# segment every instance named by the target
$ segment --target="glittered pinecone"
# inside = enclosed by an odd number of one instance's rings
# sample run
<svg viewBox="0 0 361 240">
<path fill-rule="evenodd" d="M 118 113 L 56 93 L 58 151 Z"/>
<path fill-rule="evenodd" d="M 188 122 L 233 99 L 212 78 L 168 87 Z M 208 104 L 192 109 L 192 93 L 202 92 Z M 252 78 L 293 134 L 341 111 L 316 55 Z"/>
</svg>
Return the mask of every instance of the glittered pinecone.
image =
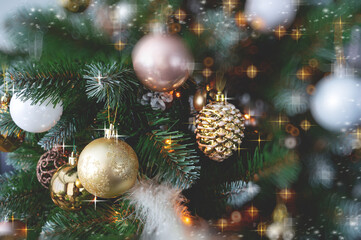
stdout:
<svg viewBox="0 0 361 240">
<path fill-rule="evenodd" d="M 199 113 L 196 120 L 196 137 L 199 147 L 210 159 L 221 162 L 231 156 L 235 150 L 237 150 L 242 141 L 243 136 L 244 138 L 244 118 L 240 111 L 232 104 L 223 101 L 215 101 L 217 102 L 212 102 L 205 106 Z"/>
</svg>

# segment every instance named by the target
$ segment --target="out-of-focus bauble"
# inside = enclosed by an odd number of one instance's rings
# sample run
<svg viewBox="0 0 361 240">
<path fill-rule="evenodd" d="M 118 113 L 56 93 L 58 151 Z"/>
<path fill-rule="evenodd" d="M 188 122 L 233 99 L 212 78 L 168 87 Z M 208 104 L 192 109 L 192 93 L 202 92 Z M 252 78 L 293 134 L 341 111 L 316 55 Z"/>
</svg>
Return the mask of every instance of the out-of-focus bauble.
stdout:
<svg viewBox="0 0 361 240">
<path fill-rule="evenodd" d="M 185 83 L 185 82 L 191 74 L 193 70 L 193 58 L 181 39 L 175 36 L 166 34 L 150 34 L 143 37 L 136 45 L 132 53 L 133 66 L 137 76 L 144 86 L 153 91 L 162 92 L 170 91 L 176 89 Z"/>
<path fill-rule="evenodd" d="M 24 135 L 20 133 L 18 135 L 14 136 L 9 136 L 5 134 L 5 135 L 0 134 L 0 151 L 3 152 L 12 152 L 19 148 L 23 142 L 24 140 Z"/>
<path fill-rule="evenodd" d="M 65 151 L 63 154 L 63 149 L 59 147 L 54 147 L 54 148 L 43 154 L 40 158 L 37 165 L 37 178 L 41 185 L 45 187 L 45 188 L 49 188 L 50 183 L 53 176 L 57 169 L 66 164 L 67 153 Z"/>
<path fill-rule="evenodd" d="M 231 103 L 219 101 L 215 101 L 208 104 L 200 111 L 196 118 L 196 130 L 195 130 L 197 142 L 199 147 L 204 153 L 207 156 L 211 159 L 216 161 L 221 162 L 231 156 L 235 150 L 237 150 L 241 143 L 244 136 L 244 118 L 240 111 Z"/>
<path fill-rule="evenodd" d="M 123 31 L 126 29 L 127 25 L 134 17 L 136 10 L 136 4 L 131 4 L 127 2 L 119 2 L 118 4 L 110 5 L 104 5 L 100 6 L 96 11 L 96 20 L 97 24 L 100 28 L 111 36 L 119 35 Z"/>
<path fill-rule="evenodd" d="M 245 14 L 248 20 L 251 24 L 254 29 L 264 32 L 268 32 L 273 30 L 279 26 L 287 27 L 291 25 L 296 15 L 297 9 L 296 1 L 292 0 L 247 0 L 245 6 Z"/>
<path fill-rule="evenodd" d="M 60 4 L 67 10 L 74 13 L 78 13 L 82 12 L 86 10 L 90 4 L 91 1 L 89 0 L 60 0 Z"/>
<path fill-rule="evenodd" d="M 195 94 L 193 100 L 193 105 L 195 110 L 198 111 L 202 110 L 203 108 L 207 103 L 207 93 L 205 89 L 198 89 Z"/>
<path fill-rule="evenodd" d="M 47 131 L 51 129 L 59 120 L 62 114 L 63 110 L 62 103 L 59 103 L 55 106 L 50 103 L 50 99 L 45 100 L 43 103 L 32 104 L 32 100 L 27 100 L 23 101 L 16 93 L 11 99 L 10 104 L 10 114 L 13 120 L 17 126 L 24 130 L 28 132 L 39 133 Z"/>
<path fill-rule="evenodd" d="M 15 220 L 11 221 L 8 221 L 0 222 L 0 239 L 5 240 L 23 240 L 27 238 L 26 224 L 23 222 L 19 220 Z"/>
<path fill-rule="evenodd" d="M 102 198 L 112 198 L 120 196 L 134 185 L 137 178 L 139 164 L 137 156 L 133 149 L 126 142 L 113 138 L 100 138 L 93 141 L 86 146 L 80 154 L 78 166 L 79 180 L 86 190 L 92 194 Z"/>
<path fill-rule="evenodd" d="M 76 165 L 65 164 L 56 171 L 52 178 L 50 186 L 50 191 L 51 197 L 54 203 L 61 208 L 65 210 L 73 211 L 80 210 L 84 206 L 88 204 L 90 200 L 94 198 L 92 195 L 83 188 L 78 188 L 79 184 L 77 184 L 78 180 L 78 174 Z"/>
<path fill-rule="evenodd" d="M 353 128 L 360 123 L 361 113 L 361 81 L 353 76 L 348 76 L 345 74 L 333 74 L 326 77 L 319 82 L 316 86 L 315 91 L 310 101 L 310 109 L 313 116 L 317 123 L 324 128 L 330 131 L 345 131 Z"/>
</svg>

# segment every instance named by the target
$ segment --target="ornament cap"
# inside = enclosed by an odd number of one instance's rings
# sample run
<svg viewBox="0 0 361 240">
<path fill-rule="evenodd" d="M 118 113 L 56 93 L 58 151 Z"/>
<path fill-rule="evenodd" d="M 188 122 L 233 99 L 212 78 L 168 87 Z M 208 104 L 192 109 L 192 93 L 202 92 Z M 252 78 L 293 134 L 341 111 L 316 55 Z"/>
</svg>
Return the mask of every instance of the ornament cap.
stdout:
<svg viewBox="0 0 361 240">
<path fill-rule="evenodd" d="M 73 151 L 69 157 L 68 162 L 69 164 L 73 166 L 77 165 L 78 159 L 78 155 L 77 153 Z"/>
<path fill-rule="evenodd" d="M 113 138 L 115 138 L 117 134 L 117 133 L 114 127 L 114 124 L 110 124 L 109 128 L 107 129 L 105 129 L 105 135 L 104 137 L 108 139 Z"/>
<path fill-rule="evenodd" d="M 225 95 L 221 92 L 219 91 L 216 96 L 216 102 L 225 102 Z"/>
</svg>

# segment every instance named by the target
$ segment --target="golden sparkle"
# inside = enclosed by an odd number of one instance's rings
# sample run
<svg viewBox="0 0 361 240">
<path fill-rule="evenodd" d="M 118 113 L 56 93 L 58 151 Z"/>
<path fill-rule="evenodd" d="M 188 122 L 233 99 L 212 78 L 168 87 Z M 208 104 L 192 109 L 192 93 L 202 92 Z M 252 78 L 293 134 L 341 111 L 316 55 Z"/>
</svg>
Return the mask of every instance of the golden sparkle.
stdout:
<svg viewBox="0 0 361 240">
<path fill-rule="evenodd" d="M 286 30 L 285 30 L 284 26 L 279 25 L 275 30 L 275 32 L 274 30 L 275 34 L 278 38 L 279 39 L 280 39 L 286 34 Z"/>
<path fill-rule="evenodd" d="M 257 226 L 257 232 L 260 236 L 264 236 L 266 232 L 267 228 L 267 227 L 266 223 L 262 222 L 260 222 Z"/>
<path fill-rule="evenodd" d="M 278 119 L 274 121 L 269 121 L 273 123 L 277 123 L 280 129 L 285 123 L 288 123 L 288 118 L 281 114 L 279 114 L 278 117 Z"/>
<path fill-rule="evenodd" d="M 241 12 L 238 12 L 235 16 L 236 25 L 239 27 L 245 27 L 247 24 L 247 20 L 243 12 L 239 11 Z"/>
<path fill-rule="evenodd" d="M 292 33 L 290 34 L 292 38 L 293 39 L 297 41 L 302 37 L 302 33 L 297 27 L 296 29 L 292 29 Z"/>
<path fill-rule="evenodd" d="M 259 210 L 257 208 L 252 205 L 246 210 L 248 214 L 252 219 L 257 216 L 258 216 Z"/>
<path fill-rule="evenodd" d="M 249 140 L 252 141 L 258 142 L 258 147 L 260 148 L 261 147 L 261 143 L 264 142 L 270 141 L 271 140 L 266 140 L 261 138 L 260 133 L 258 135 L 258 139 L 254 140 Z"/>
<path fill-rule="evenodd" d="M 259 72 L 255 66 L 254 65 L 250 65 L 247 69 L 247 76 L 250 78 L 254 78 L 256 77 L 258 72 Z"/>
<path fill-rule="evenodd" d="M 220 228 L 223 233 L 223 231 L 226 226 L 227 228 L 228 222 L 226 219 L 222 218 L 218 220 L 216 226 Z"/>
<path fill-rule="evenodd" d="M 305 131 L 307 131 L 313 126 L 315 125 L 311 125 L 311 123 L 306 119 L 302 121 L 301 120 L 300 127 Z"/>
<path fill-rule="evenodd" d="M 310 70 L 309 67 L 305 67 L 301 68 L 300 70 L 298 70 L 296 74 L 298 79 L 303 80 L 301 81 L 307 80 L 309 79 L 311 75 L 312 75 Z"/>
<path fill-rule="evenodd" d="M 176 94 L 175 94 L 177 98 L 180 98 L 181 97 L 181 93 L 180 92 L 176 92 Z"/>
<path fill-rule="evenodd" d="M 120 40 L 118 41 L 114 44 L 114 48 L 119 51 L 123 50 L 126 45 L 126 43 L 125 43 Z"/>
<path fill-rule="evenodd" d="M 223 0 L 223 5 L 225 10 L 229 13 L 231 13 L 233 9 L 237 6 L 238 2 L 238 0 Z"/>
<path fill-rule="evenodd" d="M 178 9 L 174 14 L 175 18 L 180 21 L 183 21 L 186 17 L 187 15 L 184 10 L 180 9 Z"/>
<path fill-rule="evenodd" d="M 212 74 L 212 70 L 208 68 L 205 68 L 202 72 L 203 76 L 207 78 L 211 76 Z"/>
<path fill-rule="evenodd" d="M 294 194 L 295 193 L 287 188 L 284 189 L 280 190 L 279 193 L 278 193 L 281 198 L 286 201 L 290 199 Z"/>
<path fill-rule="evenodd" d="M 190 28 L 192 32 L 199 36 L 202 34 L 205 29 L 204 28 L 202 24 L 200 23 L 195 23 L 193 24 L 192 24 L 191 28 Z"/>
</svg>

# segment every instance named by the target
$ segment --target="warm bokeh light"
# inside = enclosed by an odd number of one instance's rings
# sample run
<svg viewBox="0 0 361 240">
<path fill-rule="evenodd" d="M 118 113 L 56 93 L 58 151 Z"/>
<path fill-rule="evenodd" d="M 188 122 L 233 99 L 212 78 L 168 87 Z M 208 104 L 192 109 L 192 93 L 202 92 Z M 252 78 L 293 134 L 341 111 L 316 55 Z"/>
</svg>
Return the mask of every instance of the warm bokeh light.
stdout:
<svg viewBox="0 0 361 240">
<path fill-rule="evenodd" d="M 195 34 L 199 36 L 200 35 L 202 34 L 205 29 L 204 28 L 202 24 L 198 23 L 194 23 L 194 25 L 193 23 L 190 29 L 195 33 Z"/>
<path fill-rule="evenodd" d="M 214 59 L 211 57 L 207 57 L 203 60 L 203 64 L 207 67 L 211 67 L 214 63 Z"/>
<path fill-rule="evenodd" d="M 245 27 L 247 23 L 247 20 L 243 12 L 239 12 L 235 15 L 235 19 L 237 26 L 241 27 Z"/>
<path fill-rule="evenodd" d="M 286 30 L 284 26 L 279 25 L 275 30 L 275 32 L 274 30 L 276 36 L 280 39 L 286 34 Z"/>
<path fill-rule="evenodd" d="M 123 50 L 126 45 L 125 43 L 124 43 L 120 40 L 118 41 L 114 44 L 114 48 L 119 51 Z"/>
<path fill-rule="evenodd" d="M 296 76 L 297 74 L 297 78 L 303 81 L 306 80 L 308 80 L 312 74 L 311 73 L 311 69 L 310 71 L 309 67 L 305 67 L 301 68 L 299 71 L 298 69 Z"/>
<path fill-rule="evenodd" d="M 253 205 L 249 207 L 246 211 L 248 214 L 252 219 L 258 216 L 259 210 L 255 207 Z"/>
<path fill-rule="evenodd" d="M 258 72 L 257 68 L 253 65 L 250 65 L 247 69 L 247 76 L 250 78 L 254 78 L 256 77 Z"/>
<path fill-rule="evenodd" d="M 242 218 L 242 216 L 240 212 L 238 211 L 233 211 L 231 214 L 231 220 L 236 223 L 237 223 L 241 222 Z"/>
<path fill-rule="evenodd" d="M 177 20 L 182 21 L 186 18 L 186 14 L 184 10 L 180 9 L 179 9 L 175 11 L 174 15 Z"/>
<path fill-rule="evenodd" d="M 295 40 L 299 40 L 302 36 L 302 34 L 300 30 L 298 29 L 293 29 L 291 35 L 291 37 Z"/>
<path fill-rule="evenodd" d="M 267 228 L 267 227 L 266 223 L 260 222 L 257 226 L 257 232 L 260 236 L 264 236 L 266 232 Z"/>
<path fill-rule="evenodd" d="M 308 131 L 312 125 L 311 124 L 306 118 L 305 120 L 303 120 L 300 124 L 300 126 L 304 131 Z"/>
<path fill-rule="evenodd" d="M 247 120 L 251 119 L 250 118 L 250 115 L 248 114 L 244 114 L 244 118 Z"/>
<path fill-rule="evenodd" d="M 181 97 L 181 93 L 180 92 L 176 92 L 176 97 L 179 98 Z"/>
<path fill-rule="evenodd" d="M 205 68 L 202 72 L 203 76 L 206 77 L 210 77 L 212 74 L 212 70 L 208 68 Z"/>
<path fill-rule="evenodd" d="M 279 196 L 284 200 L 286 201 L 290 199 L 291 199 L 294 194 L 292 190 L 285 188 L 286 189 L 282 189 L 279 193 Z"/>
<path fill-rule="evenodd" d="M 172 144 L 172 140 L 170 139 L 166 139 L 165 142 L 165 144 L 169 145 Z"/>
</svg>

